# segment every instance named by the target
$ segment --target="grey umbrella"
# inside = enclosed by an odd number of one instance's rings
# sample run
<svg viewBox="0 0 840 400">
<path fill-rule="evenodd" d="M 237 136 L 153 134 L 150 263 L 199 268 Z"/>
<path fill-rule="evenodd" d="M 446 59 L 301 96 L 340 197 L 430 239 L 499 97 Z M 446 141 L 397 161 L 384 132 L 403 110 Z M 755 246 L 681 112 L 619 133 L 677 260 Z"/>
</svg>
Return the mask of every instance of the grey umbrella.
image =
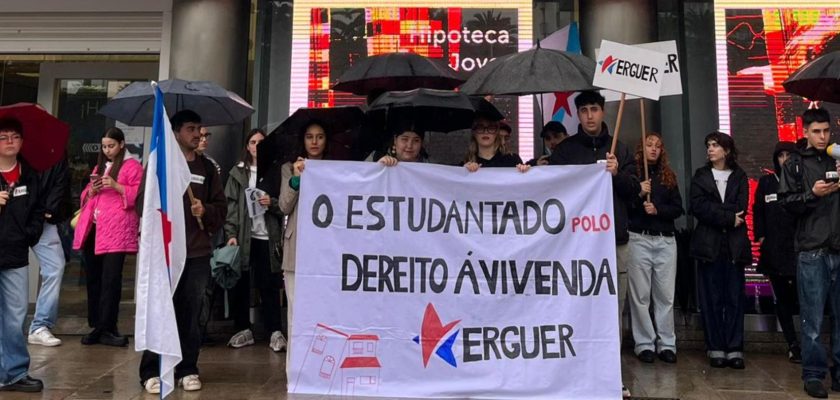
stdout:
<svg viewBox="0 0 840 400">
<path fill-rule="evenodd" d="M 159 81 L 159 86 L 165 97 L 165 107 L 170 117 L 176 112 L 186 109 L 193 110 L 201 116 L 203 124 L 207 126 L 236 124 L 240 122 L 254 112 L 253 107 L 237 95 L 212 82 L 206 81 L 188 81 L 177 79 Z M 149 81 L 133 82 L 118 93 L 100 109 L 98 113 L 133 126 L 152 126 L 152 120 L 154 108 L 154 91 Z"/>
<path fill-rule="evenodd" d="M 578 54 L 541 48 L 538 43 L 536 48 L 529 50 L 504 56 L 490 62 L 475 73 L 459 89 L 469 95 L 525 95 L 545 93 L 588 90 L 595 89 L 592 84 L 596 64 L 591 58 Z"/>
</svg>

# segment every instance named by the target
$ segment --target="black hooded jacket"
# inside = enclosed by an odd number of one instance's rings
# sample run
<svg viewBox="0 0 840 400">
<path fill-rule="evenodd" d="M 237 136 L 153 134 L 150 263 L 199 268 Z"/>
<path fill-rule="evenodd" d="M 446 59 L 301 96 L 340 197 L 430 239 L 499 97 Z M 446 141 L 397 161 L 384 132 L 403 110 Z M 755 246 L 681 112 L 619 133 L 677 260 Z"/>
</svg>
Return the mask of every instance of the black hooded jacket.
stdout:
<svg viewBox="0 0 840 400">
<path fill-rule="evenodd" d="M 780 180 L 779 196 L 784 209 L 797 217 L 794 249 L 798 252 L 822 249 L 840 251 L 840 192 L 835 192 L 825 197 L 817 197 L 812 190 L 815 182 L 824 179 L 826 172 L 836 170 L 835 160 L 822 151 L 811 147 L 792 154 L 789 160 L 785 163 Z"/>
<path fill-rule="evenodd" d="M 43 204 L 43 198 L 40 193 L 41 187 L 38 174 L 24 162 L 20 160 L 21 170 L 21 175 L 18 181 L 10 191 L 10 197 L 6 205 L 0 209 L 0 270 L 25 267 L 29 262 L 29 248 L 39 241 L 43 228 L 45 210 Z M 7 183 L 1 174 L 0 181 Z"/>
<path fill-rule="evenodd" d="M 69 217 L 71 204 L 69 166 L 66 158 L 61 160 L 58 164 L 41 173 L 41 185 L 44 201 L 45 213 L 51 215 L 45 221 L 52 224 L 58 224 L 64 221 Z"/>
<path fill-rule="evenodd" d="M 628 226 L 628 207 L 641 190 L 640 184 L 636 174 L 636 167 L 633 155 L 627 147 L 619 141 L 616 147 L 615 155 L 618 161 L 618 173 L 613 178 L 613 193 L 616 245 L 625 245 L 629 241 Z M 606 154 L 611 149 L 612 137 L 608 131 L 606 124 L 602 124 L 602 129 L 600 134 L 596 136 L 591 136 L 584 132 L 579 125 L 578 133 L 566 139 L 557 145 L 550 158 L 550 165 L 580 165 L 593 164 L 606 158 Z"/>
<path fill-rule="evenodd" d="M 651 201 L 657 210 L 656 215 L 648 215 L 645 210 L 644 205 L 647 196 L 643 197 L 636 196 L 630 207 L 630 229 L 637 230 L 643 230 L 673 233 L 676 231 L 674 221 L 684 213 L 681 194 L 678 187 L 668 188 L 663 185 L 658 166 L 651 166 L 649 169 L 649 177 L 651 181 Z"/>
<path fill-rule="evenodd" d="M 754 237 L 757 241 L 763 237 L 760 247 L 760 256 L 758 266 L 758 272 L 771 275 L 796 276 L 796 254 L 794 250 L 794 241 L 796 221 L 796 217 L 783 209 L 778 194 L 780 177 L 782 169 L 778 162 L 778 155 L 784 151 L 791 153 L 798 152 L 793 142 L 780 142 L 776 147 L 773 156 L 775 172 L 761 177 L 754 195 L 753 210 L 753 221 Z"/>
</svg>

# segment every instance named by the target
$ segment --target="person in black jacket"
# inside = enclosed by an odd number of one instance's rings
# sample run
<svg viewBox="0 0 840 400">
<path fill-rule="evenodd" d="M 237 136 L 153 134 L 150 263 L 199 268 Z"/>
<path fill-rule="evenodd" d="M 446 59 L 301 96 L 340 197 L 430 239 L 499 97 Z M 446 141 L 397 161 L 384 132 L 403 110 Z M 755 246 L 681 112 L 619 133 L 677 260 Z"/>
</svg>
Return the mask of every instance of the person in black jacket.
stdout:
<svg viewBox="0 0 840 400">
<path fill-rule="evenodd" d="M 797 303 L 796 274 L 796 262 L 794 248 L 794 229 L 796 218 L 784 210 L 778 199 L 779 182 L 782 171 L 781 167 L 791 154 L 797 151 L 796 144 L 792 142 L 778 142 L 773 153 L 774 173 L 760 177 L 754 196 L 753 209 L 753 222 L 754 238 L 760 245 L 760 254 L 757 271 L 769 277 L 776 299 L 776 313 L 788 346 L 788 359 L 795 363 L 801 362 L 801 352 L 793 322 L 793 316 L 796 312 Z"/>
<path fill-rule="evenodd" d="M 480 167 L 490 168 L 491 167 L 518 167 L 524 164 L 518 154 L 506 153 L 500 131 L 500 122 L 487 117 L 483 115 L 478 115 L 473 124 L 469 147 L 464 161 L 464 165 L 469 171 L 474 172 Z"/>
<path fill-rule="evenodd" d="M 580 123 L 577 134 L 566 139 L 556 146 L 549 160 L 551 165 L 583 165 L 604 162 L 606 169 L 612 176 L 613 186 L 614 222 L 616 238 L 616 264 L 618 287 L 619 333 L 621 338 L 621 318 L 624 308 L 627 289 L 627 263 L 629 258 L 627 222 L 628 218 L 627 212 L 628 206 L 638 195 L 641 189 L 632 153 L 622 142 L 618 141 L 615 154 L 608 153 L 613 139 L 603 121 L 605 98 L 595 91 L 583 91 L 576 97 L 575 102 Z M 624 396 L 629 398 L 629 392 L 624 388 Z"/>
<path fill-rule="evenodd" d="M 690 211 L 698 221 L 691 239 L 690 253 L 698 262 L 698 294 L 704 326 L 704 333 L 707 352 L 712 367 L 719 368 L 727 366 L 736 369 L 744 369 L 743 351 L 745 266 L 753 261 L 745 221 L 749 198 L 749 186 L 746 172 L 737 165 L 737 150 L 733 139 L 728 135 L 718 132 L 711 132 L 705 139 L 708 161 L 707 165 L 696 170 L 690 186 Z"/>
<path fill-rule="evenodd" d="M 674 220 L 684 213 L 676 176 L 670 165 L 660 134 L 652 132 L 647 135 L 643 146 L 638 145 L 635 156 L 639 178 L 643 179 L 644 162 L 648 164 L 649 177 L 641 183 L 641 191 L 631 204 L 629 215 L 629 241 L 630 259 L 628 266 L 629 295 L 632 326 L 636 354 L 642 362 L 653 363 L 656 352 L 660 359 L 668 363 L 676 363 L 676 343 L 673 312 L 677 259 L 677 250 Z M 651 301 L 653 300 L 655 327 L 649 312 Z"/>
<path fill-rule="evenodd" d="M 2 346 L 0 353 L 0 391 L 40 392 L 43 388 L 43 382 L 28 376 L 30 359 L 23 331 L 28 305 L 28 278 L 29 248 L 37 243 L 42 233 L 45 212 L 40 194 L 40 184 L 38 175 L 18 156 L 23 142 L 23 127 L 17 119 L 4 118 L 0 120 L 0 250 L 0 325 L 0 342 Z"/>
<path fill-rule="evenodd" d="M 62 159 L 59 163 L 41 174 L 41 189 L 44 197 L 45 213 L 45 222 L 40 240 L 32 249 L 38 260 L 40 269 L 41 285 L 38 295 L 34 317 L 30 325 L 28 343 L 51 347 L 61 345 L 61 340 L 55 337 L 51 331 L 57 322 L 60 289 L 66 261 L 62 244 L 59 234 L 58 225 L 66 221 L 69 215 L 70 185 L 70 179 L 68 163 L 66 159 Z"/>
<path fill-rule="evenodd" d="M 797 284 L 800 306 L 802 341 L 802 375 L 805 391 L 812 397 L 826 398 L 827 394 L 822 382 L 828 370 L 826 351 L 819 341 L 825 303 L 828 299 L 833 323 L 831 335 L 833 367 L 831 368 L 832 390 L 840 392 L 840 278 L 838 274 L 840 267 L 840 185 L 829 175 L 840 172 L 836 162 L 825 153 L 830 139 L 830 117 L 827 111 L 820 109 L 809 109 L 803 113 L 802 119 L 807 145 L 805 149 L 793 154 L 784 165 L 780 182 L 779 196 L 785 209 L 797 217 L 794 248 L 798 255 Z"/>
</svg>

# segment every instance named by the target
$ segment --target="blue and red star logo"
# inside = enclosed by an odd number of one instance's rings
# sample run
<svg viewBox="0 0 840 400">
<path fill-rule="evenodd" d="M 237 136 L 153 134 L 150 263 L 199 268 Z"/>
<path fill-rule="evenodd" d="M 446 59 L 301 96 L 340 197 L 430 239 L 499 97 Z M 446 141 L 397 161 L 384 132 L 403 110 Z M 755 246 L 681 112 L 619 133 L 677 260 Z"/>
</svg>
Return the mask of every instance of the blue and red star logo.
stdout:
<svg viewBox="0 0 840 400">
<path fill-rule="evenodd" d="M 604 60 L 599 62 L 601 66 L 601 70 L 602 74 L 606 69 L 612 75 L 614 66 L 619 60 L 609 55 Z"/>
<path fill-rule="evenodd" d="M 413 341 L 421 345 L 424 367 L 427 367 L 430 358 L 433 352 L 439 357 L 453 367 L 457 367 L 456 360 L 452 348 L 459 332 L 459 329 L 453 329 L 461 320 L 456 320 L 443 325 L 433 305 L 430 302 L 426 307 L 424 314 L 420 335 L 415 337 Z"/>
</svg>

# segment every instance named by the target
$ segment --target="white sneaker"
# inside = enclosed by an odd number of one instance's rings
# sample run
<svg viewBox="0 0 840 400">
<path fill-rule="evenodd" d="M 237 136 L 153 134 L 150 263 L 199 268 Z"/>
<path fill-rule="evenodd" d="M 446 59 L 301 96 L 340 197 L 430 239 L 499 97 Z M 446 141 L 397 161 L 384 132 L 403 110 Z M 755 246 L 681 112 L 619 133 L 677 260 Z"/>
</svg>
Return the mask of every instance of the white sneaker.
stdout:
<svg viewBox="0 0 840 400">
<path fill-rule="evenodd" d="M 202 384 L 200 380 L 198 375 L 192 374 L 194 375 L 189 375 L 179 379 L 178 384 L 180 386 L 182 386 L 185 391 L 197 391 L 202 388 Z"/>
<path fill-rule="evenodd" d="M 622 396 L 624 399 L 628 399 L 632 397 L 631 394 L 630 390 L 625 386 L 623 386 L 622 389 Z"/>
<path fill-rule="evenodd" d="M 269 346 L 274 352 L 280 352 L 286 349 L 287 345 L 287 341 L 281 331 L 276 331 L 272 333 Z"/>
<path fill-rule="evenodd" d="M 41 327 L 34 332 L 28 335 L 28 344 L 39 345 L 50 347 L 58 346 L 62 344 L 62 341 L 54 336 L 47 327 Z"/>
<path fill-rule="evenodd" d="M 232 336 L 227 345 L 233 348 L 239 348 L 252 345 L 255 343 L 252 331 L 249 329 L 241 331 Z"/>
<path fill-rule="evenodd" d="M 159 377 L 155 377 L 148 379 L 144 384 L 145 391 L 150 394 L 159 394 L 160 392 L 160 384 L 161 382 Z"/>
</svg>

